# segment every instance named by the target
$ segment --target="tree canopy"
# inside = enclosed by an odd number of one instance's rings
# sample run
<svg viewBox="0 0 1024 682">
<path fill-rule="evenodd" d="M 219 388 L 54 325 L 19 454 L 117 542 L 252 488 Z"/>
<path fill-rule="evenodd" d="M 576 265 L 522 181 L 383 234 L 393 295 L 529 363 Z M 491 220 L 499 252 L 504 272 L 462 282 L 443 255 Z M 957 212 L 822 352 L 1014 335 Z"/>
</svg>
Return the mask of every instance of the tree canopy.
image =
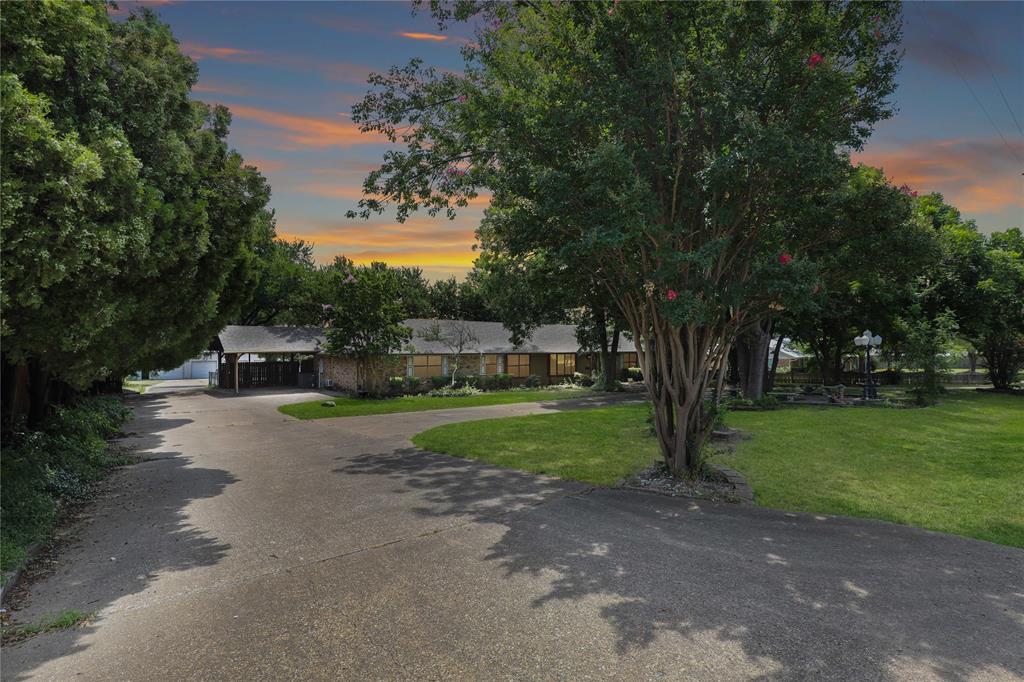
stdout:
<svg viewBox="0 0 1024 682">
<path fill-rule="evenodd" d="M 899 57 L 900 15 L 896 3 L 524 3 L 515 5 L 457 2 L 455 19 L 475 13 L 485 26 L 467 51 L 464 74 L 438 73 L 415 62 L 370 79 L 375 88 L 354 110 L 355 121 L 400 143 L 366 179 L 360 213 L 365 217 L 393 206 L 400 220 L 414 210 L 454 213 L 484 187 L 494 195 L 484 223 L 508 256 L 546 254 L 572 267 L 589 268 L 640 342 L 640 360 L 655 407 L 655 425 L 666 462 L 676 472 L 695 469 L 712 414 L 704 404 L 705 390 L 716 382 L 732 340 L 795 285 L 789 273 L 798 272 L 799 252 L 815 239 L 793 217 L 831 185 L 837 169 L 848 163 L 837 150 L 859 147 L 875 122 L 888 116 Z M 437 4 L 442 22 L 454 15 Z"/>
<path fill-rule="evenodd" d="M 270 194 L 265 180 L 225 144 L 231 115 L 224 107 L 211 107 L 188 97 L 197 77 L 197 65 L 180 51 L 170 29 L 144 8 L 120 23 L 109 19 L 104 2 L 19 2 L 5 6 L 0 21 L 3 36 L 2 98 L 4 153 L 2 159 L 2 256 L 3 350 L 5 367 L 26 362 L 33 374 L 34 393 L 45 402 L 45 386 L 51 378 L 81 389 L 97 379 L 122 376 L 129 371 L 171 367 L 204 347 L 226 321 L 236 316 L 252 282 L 253 245 L 266 228 L 265 206 Z"/>
</svg>

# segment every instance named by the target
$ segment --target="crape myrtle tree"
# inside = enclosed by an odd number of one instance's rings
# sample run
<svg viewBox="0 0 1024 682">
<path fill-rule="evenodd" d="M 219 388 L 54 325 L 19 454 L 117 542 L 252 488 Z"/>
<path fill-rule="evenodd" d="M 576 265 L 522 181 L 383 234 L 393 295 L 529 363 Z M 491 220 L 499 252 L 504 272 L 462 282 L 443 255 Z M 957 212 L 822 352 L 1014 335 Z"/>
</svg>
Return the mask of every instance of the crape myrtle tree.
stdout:
<svg viewBox="0 0 1024 682">
<path fill-rule="evenodd" d="M 10 405 L 16 366 L 27 366 L 31 393 L 30 422 L 39 422 L 49 403 L 106 378 L 117 380 L 131 369 L 169 368 L 200 349 L 239 309 L 249 290 L 253 244 L 269 193 L 265 180 L 225 146 L 230 117 L 226 109 L 189 100 L 189 92 L 197 77 L 196 65 L 181 53 L 168 27 L 145 9 L 123 22 L 112 22 L 102 2 L 22 2 L 5 5 L 0 21 L 4 38 L 2 72 L 2 272 L 4 403 Z"/>
<path fill-rule="evenodd" d="M 349 268 L 347 272 L 340 267 L 333 269 L 332 302 L 324 305 L 324 313 L 328 324 L 326 348 L 331 353 L 349 356 L 356 361 L 358 386 L 372 397 L 383 396 L 391 361 L 390 354 L 403 349 L 412 337 L 412 330 L 403 324 L 406 317 L 406 306 L 403 300 L 403 278 L 400 272 L 381 263 L 373 263 L 367 266 Z"/>
<path fill-rule="evenodd" d="M 467 47 L 464 74 L 439 73 L 415 61 L 370 78 L 375 88 L 352 112 L 363 130 L 381 132 L 403 147 L 385 154 L 381 167 L 367 175 L 359 214 L 368 217 L 393 205 L 400 220 L 418 208 L 452 215 L 485 187 L 493 196 L 486 220 L 509 254 L 549 253 L 562 262 L 590 269 L 618 309 L 639 347 L 640 362 L 653 404 L 658 441 L 669 469 L 676 474 L 695 472 L 714 409 L 705 403 L 706 391 L 723 380 L 722 370 L 731 342 L 791 288 L 805 236 L 788 216 L 792 208 L 816 195 L 840 159 L 836 150 L 859 147 L 875 122 L 888 116 L 899 58 L 900 10 L 895 3 L 541 3 L 501 4 L 464 2 L 433 7 L 440 20 L 473 18 L 481 26 L 476 44 Z"/>
<path fill-rule="evenodd" d="M 476 367 L 479 372 L 479 362 L 474 363 L 464 357 L 468 354 L 472 357 L 479 357 L 479 348 L 480 340 L 476 335 L 472 325 L 465 320 L 457 319 L 440 320 L 434 319 L 425 329 L 420 332 L 418 336 L 425 341 L 440 344 L 446 348 L 451 362 L 450 366 L 451 388 L 456 386 L 458 372 L 464 368 Z"/>
</svg>

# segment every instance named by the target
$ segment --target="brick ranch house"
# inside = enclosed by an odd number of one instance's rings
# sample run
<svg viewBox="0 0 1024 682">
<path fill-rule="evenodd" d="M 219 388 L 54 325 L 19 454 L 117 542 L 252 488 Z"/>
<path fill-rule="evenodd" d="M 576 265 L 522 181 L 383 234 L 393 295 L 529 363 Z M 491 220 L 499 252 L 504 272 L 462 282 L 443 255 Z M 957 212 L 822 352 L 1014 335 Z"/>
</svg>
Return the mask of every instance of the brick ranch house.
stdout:
<svg viewBox="0 0 1024 682">
<path fill-rule="evenodd" d="M 530 375 L 536 375 L 542 384 L 559 383 L 576 372 L 590 372 L 597 369 L 597 354 L 581 350 L 572 325 L 541 325 L 520 346 L 512 345 L 507 330 L 498 322 L 409 319 L 403 323 L 413 330 L 413 337 L 405 350 L 393 354 L 393 376 L 417 377 L 424 380 L 437 376 L 450 375 L 455 357 L 443 343 L 425 340 L 421 337 L 437 322 L 443 334 L 455 323 L 466 325 L 478 340 L 462 351 L 460 373 L 484 375 L 507 374 L 520 384 Z M 246 326 L 232 325 L 225 328 L 209 346 L 219 354 L 219 371 L 210 375 L 220 387 L 235 389 L 262 386 L 291 386 L 356 391 L 356 361 L 349 357 L 328 354 L 325 350 L 326 336 L 324 328 L 305 326 Z M 631 340 L 621 337 L 616 360 L 618 369 L 638 366 L 635 348 Z"/>
</svg>

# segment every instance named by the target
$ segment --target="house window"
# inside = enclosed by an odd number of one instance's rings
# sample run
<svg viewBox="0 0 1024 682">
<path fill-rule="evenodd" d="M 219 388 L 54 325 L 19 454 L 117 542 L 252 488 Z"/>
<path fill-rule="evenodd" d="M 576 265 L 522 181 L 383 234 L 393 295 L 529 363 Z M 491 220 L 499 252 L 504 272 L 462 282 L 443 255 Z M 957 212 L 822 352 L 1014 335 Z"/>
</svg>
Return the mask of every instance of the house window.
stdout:
<svg viewBox="0 0 1024 682">
<path fill-rule="evenodd" d="M 576 358 L 575 354 L 549 354 L 549 376 L 565 376 L 572 375 L 575 371 L 575 362 Z"/>
<path fill-rule="evenodd" d="M 506 373 L 513 377 L 527 377 L 530 373 L 530 358 L 529 354 L 508 354 L 506 360 Z"/>
<path fill-rule="evenodd" d="M 413 376 L 423 379 L 442 375 L 442 355 L 413 355 Z"/>
<path fill-rule="evenodd" d="M 626 352 L 621 354 L 622 360 L 622 367 L 626 368 L 635 367 L 639 367 L 637 352 Z"/>
<path fill-rule="evenodd" d="M 498 373 L 498 356 L 495 354 L 485 354 L 484 357 L 483 370 L 485 375 L 493 375 Z"/>
</svg>

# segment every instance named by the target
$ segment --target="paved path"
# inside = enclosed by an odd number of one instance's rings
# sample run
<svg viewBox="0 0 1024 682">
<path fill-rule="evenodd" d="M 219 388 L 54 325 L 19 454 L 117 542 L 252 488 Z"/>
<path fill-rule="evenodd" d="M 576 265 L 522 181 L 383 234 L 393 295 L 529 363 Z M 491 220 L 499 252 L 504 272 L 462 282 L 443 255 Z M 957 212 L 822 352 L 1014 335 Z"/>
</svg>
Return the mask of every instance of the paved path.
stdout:
<svg viewBox="0 0 1024 682">
<path fill-rule="evenodd" d="M 581 486 L 413 450 L 408 436 L 432 425 L 458 420 L 565 409 L 565 403 L 529 404 L 301 422 L 276 413 L 275 406 L 310 396 L 274 392 L 240 397 L 193 388 L 138 397 L 134 440 L 152 459 L 123 470 L 50 577 L 34 585 L 22 619 L 70 607 L 98 612 L 86 627 L 41 636 L 3 650 L 3 680 L 378 679 L 666 679 L 1005 680 L 1024 676 L 1024 551 L 872 521 L 790 514 L 753 507 L 690 501 Z"/>
</svg>

